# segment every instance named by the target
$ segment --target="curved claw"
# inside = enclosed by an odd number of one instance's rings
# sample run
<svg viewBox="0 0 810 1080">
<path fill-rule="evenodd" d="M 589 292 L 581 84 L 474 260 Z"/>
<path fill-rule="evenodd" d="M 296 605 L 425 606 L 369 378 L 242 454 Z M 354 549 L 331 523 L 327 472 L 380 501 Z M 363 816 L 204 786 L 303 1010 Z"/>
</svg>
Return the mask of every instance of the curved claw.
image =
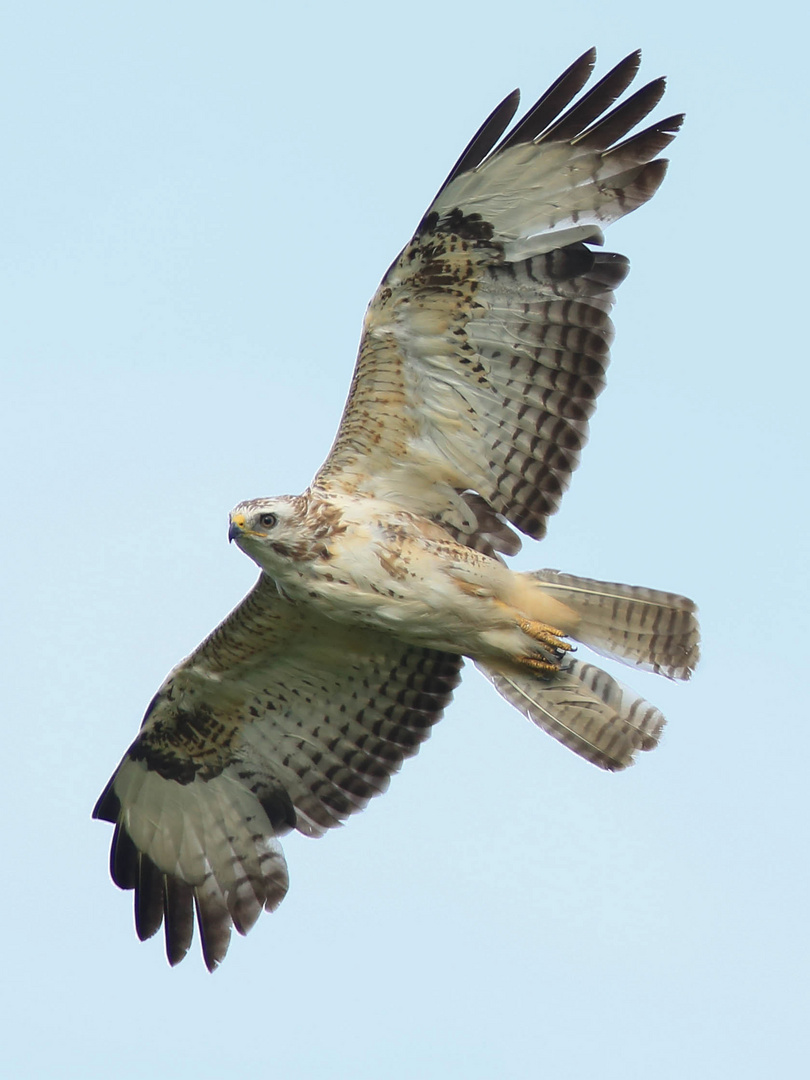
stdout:
<svg viewBox="0 0 810 1080">
<path fill-rule="evenodd" d="M 559 670 L 560 662 L 565 654 L 573 650 L 574 646 L 565 637 L 564 631 L 543 623 L 519 617 L 518 624 L 521 630 L 540 645 L 540 656 L 531 656 L 521 657 L 521 661 L 536 669 L 553 673 Z"/>
<path fill-rule="evenodd" d="M 552 676 L 557 674 L 560 668 L 559 663 L 545 661 L 536 656 L 527 655 L 516 658 L 521 665 L 528 667 L 544 676 Z"/>
</svg>

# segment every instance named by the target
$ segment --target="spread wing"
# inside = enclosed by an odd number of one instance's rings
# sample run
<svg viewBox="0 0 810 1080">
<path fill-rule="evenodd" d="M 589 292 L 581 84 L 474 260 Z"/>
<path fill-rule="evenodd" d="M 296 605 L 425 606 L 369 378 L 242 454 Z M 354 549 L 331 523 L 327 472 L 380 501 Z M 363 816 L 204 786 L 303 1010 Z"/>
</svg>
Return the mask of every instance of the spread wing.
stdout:
<svg viewBox="0 0 810 1080">
<path fill-rule="evenodd" d="M 351 390 L 335 443 L 313 486 L 395 498 L 405 507 L 442 522 L 470 545 L 512 554 L 520 544 L 503 519 L 534 538 L 542 537 L 578 462 L 597 397 L 603 385 L 613 327 L 608 316 L 614 290 L 628 272 L 627 259 L 588 247 L 602 242 L 600 227 L 637 208 L 652 196 L 664 177 L 666 162 L 654 158 L 673 138 L 683 117 L 671 117 L 625 139 L 663 96 L 664 79 L 653 81 L 610 110 L 637 73 L 641 54 L 631 54 L 565 112 L 588 79 L 596 57 L 593 49 L 574 63 L 495 147 L 517 108 L 517 91 L 504 100 L 476 134 L 433 201 L 410 243 L 389 269 L 368 309 Z"/>
<path fill-rule="evenodd" d="M 384 789 L 405 758 L 415 753 L 451 698 L 463 660 L 459 657 L 407 645 L 376 632 L 348 629 L 283 600 L 272 581 L 263 576 L 241 604 L 191 655 L 171 672 L 149 707 L 140 732 L 97 803 L 93 816 L 115 823 L 110 872 L 117 886 L 135 891 L 135 927 L 142 940 L 154 934 L 164 922 L 167 954 L 172 965 L 182 959 L 191 944 L 195 908 L 206 966 L 212 971 L 225 955 L 233 926 L 245 934 L 265 907 L 271 911 L 283 900 L 288 884 L 286 865 L 277 837 L 293 828 L 316 837 L 362 807 Z"/>
</svg>

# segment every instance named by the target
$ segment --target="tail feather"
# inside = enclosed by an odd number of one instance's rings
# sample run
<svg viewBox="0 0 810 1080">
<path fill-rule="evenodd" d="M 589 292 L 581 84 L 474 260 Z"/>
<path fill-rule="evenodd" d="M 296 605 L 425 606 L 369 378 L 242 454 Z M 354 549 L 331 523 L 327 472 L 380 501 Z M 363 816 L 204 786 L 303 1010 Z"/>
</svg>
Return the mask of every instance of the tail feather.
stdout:
<svg viewBox="0 0 810 1080">
<path fill-rule="evenodd" d="M 536 672 L 522 668 L 477 661 L 477 666 L 505 699 L 529 719 L 578 755 L 604 769 L 614 771 L 630 766 L 637 751 L 652 750 L 657 744 L 666 720 L 660 711 L 597 667 L 568 657 L 563 663 L 558 674 L 547 679 L 538 677 Z"/>
<path fill-rule="evenodd" d="M 571 636 L 599 654 L 676 679 L 686 680 L 690 677 L 699 659 L 699 631 L 695 604 L 686 597 L 647 588 L 600 581 L 549 570 L 542 570 L 526 575 L 542 585 L 543 591 L 571 608 L 580 618 Z"/>
</svg>

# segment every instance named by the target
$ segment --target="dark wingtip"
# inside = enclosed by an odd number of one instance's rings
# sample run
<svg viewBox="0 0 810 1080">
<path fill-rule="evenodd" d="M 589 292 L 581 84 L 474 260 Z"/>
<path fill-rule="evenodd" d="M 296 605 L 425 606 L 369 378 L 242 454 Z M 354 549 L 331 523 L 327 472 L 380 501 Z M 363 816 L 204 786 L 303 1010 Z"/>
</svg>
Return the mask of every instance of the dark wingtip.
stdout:
<svg viewBox="0 0 810 1080">
<path fill-rule="evenodd" d="M 139 869 L 137 848 L 122 824 L 117 822 L 110 850 L 110 875 L 113 881 L 120 889 L 127 890 L 134 889 L 138 881 Z"/>
<path fill-rule="evenodd" d="M 163 889 L 163 875 L 148 856 L 142 853 L 139 856 L 138 878 L 135 894 L 134 907 L 136 932 L 139 939 L 144 941 L 152 937 L 159 929 L 163 922 L 164 912 Z"/>
<path fill-rule="evenodd" d="M 114 782 L 117 774 L 114 774 L 108 782 L 96 803 L 92 812 L 92 819 L 101 820 L 116 824 L 120 815 L 121 807 L 120 800 L 114 791 Z"/>
<path fill-rule="evenodd" d="M 209 972 L 213 973 L 227 953 L 230 942 L 232 921 L 228 910 L 218 901 L 210 902 L 200 895 L 199 889 L 194 889 L 194 902 L 199 930 L 204 963 Z"/>
<path fill-rule="evenodd" d="M 192 887 L 174 877 L 167 875 L 164 882 L 165 945 L 167 959 L 172 968 L 184 959 L 188 952 L 193 939 L 194 923 L 194 900 Z"/>
<path fill-rule="evenodd" d="M 205 937 L 202 933 L 202 948 L 204 964 L 209 973 L 213 974 L 218 969 L 227 949 L 227 944 L 224 949 L 218 946 L 213 946 L 206 941 Z"/>
<path fill-rule="evenodd" d="M 516 88 L 501 101 L 480 127 L 467 145 L 442 184 L 432 203 L 456 177 L 478 166 L 499 140 L 514 117 L 520 102 L 520 90 Z"/>
<path fill-rule="evenodd" d="M 635 184 L 642 190 L 648 198 L 652 196 L 663 181 L 669 166 L 669 159 L 664 158 L 660 158 L 646 164 L 639 173 Z"/>
<path fill-rule="evenodd" d="M 578 57 L 570 67 L 571 68 L 577 67 L 581 64 L 589 63 L 591 66 L 595 65 L 597 57 L 597 50 L 595 45 L 589 48 Z"/>
</svg>

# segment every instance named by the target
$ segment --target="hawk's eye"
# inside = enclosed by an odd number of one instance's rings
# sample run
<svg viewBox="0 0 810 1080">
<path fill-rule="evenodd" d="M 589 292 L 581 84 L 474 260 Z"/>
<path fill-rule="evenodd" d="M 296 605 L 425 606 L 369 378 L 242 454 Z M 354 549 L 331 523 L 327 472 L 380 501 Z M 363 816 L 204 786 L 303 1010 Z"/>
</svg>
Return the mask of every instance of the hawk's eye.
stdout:
<svg viewBox="0 0 810 1080">
<path fill-rule="evenodd" d="M 261 526 L 267 529 L 273 528 L 277 522 L 277 516 L 272 513 L 264 513 L 259 516 L 259 522 Z"/>
</svg>

